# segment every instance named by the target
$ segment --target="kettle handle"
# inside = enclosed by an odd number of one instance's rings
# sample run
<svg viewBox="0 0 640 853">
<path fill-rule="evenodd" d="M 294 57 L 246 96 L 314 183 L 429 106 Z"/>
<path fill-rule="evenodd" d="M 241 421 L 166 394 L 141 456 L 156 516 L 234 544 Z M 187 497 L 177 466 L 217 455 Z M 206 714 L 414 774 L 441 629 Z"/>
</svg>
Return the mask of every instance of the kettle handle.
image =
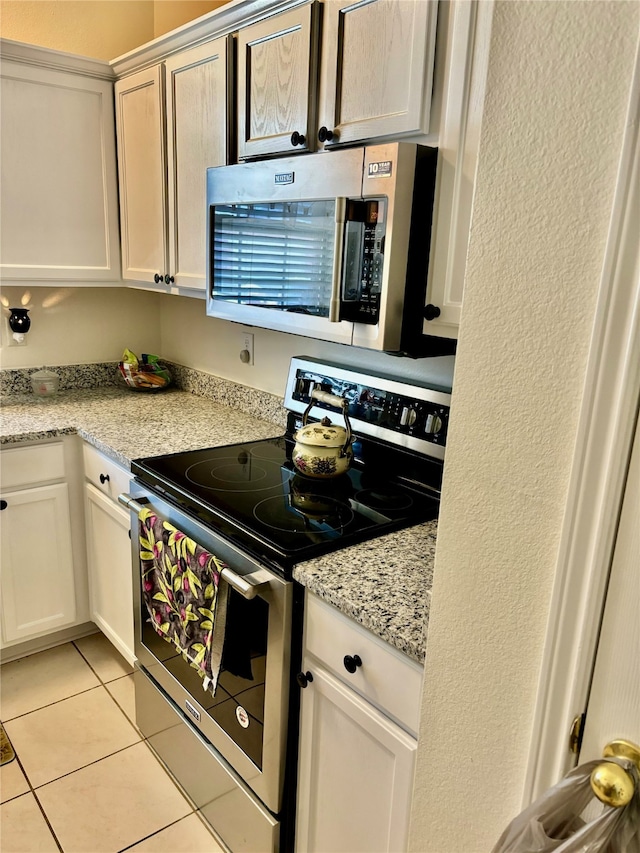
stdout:
<svg viewBox="0 0 640 853">
<path fill-rule="evenodd" d="M 348 416 L 348 409 L 349 403 L 346 398 L 336 395 L 314 388 L 310 395 L 310 400 L 303 414 L 302 421 L 303 427 L 307 424 L 309 412 L 315 404 L 316 400 L 339 409 L 342 413 L 344 418 L 346 430 L 346 439 L 340 453 L 340 458 L 345 456 L 352 439 L 352 431 L 350 422 Z"/>
</svg>

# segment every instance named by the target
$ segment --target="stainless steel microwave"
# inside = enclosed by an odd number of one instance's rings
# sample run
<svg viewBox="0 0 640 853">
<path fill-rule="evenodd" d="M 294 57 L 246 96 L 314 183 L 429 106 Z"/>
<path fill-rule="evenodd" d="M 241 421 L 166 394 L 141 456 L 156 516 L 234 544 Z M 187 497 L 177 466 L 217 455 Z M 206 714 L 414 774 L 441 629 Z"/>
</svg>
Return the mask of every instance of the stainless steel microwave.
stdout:
<svg viewBox="0 0 640 853">
<path fill-rule="evenodd" d="M 454 353 L 456 342 L 422 335 L 438 149 L 407 143 L 391 143 L 211 168 L 207 170 L 208 227 L 207 232 L 207 315 L 246 324 L 360 347 L 414 355 Z"/>
</svg>

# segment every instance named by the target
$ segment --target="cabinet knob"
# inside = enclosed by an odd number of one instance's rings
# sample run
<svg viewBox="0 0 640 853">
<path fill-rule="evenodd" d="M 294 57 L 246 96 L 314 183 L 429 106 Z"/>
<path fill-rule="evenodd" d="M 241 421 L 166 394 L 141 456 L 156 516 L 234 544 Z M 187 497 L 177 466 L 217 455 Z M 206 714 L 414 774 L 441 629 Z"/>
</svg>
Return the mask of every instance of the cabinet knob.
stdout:
<svg viewBox="0 0 640 853">
<path fill-rule="evenodd" d="M 291 144 L 294 146 L 304 145 L 306 141 L 305 136 L 296 131 L 294 131 L 291 136 Z"/>
<path fill-rule="evenodd" d="M 333 140 L 336 135 L 333 131 L 328 129 L 326 126 L 322 126 L 319 130 L 318 134 L 318 138 L 321 143 L 329 142 Z"/>
<path fill-rule="evenodd" d="M 427 321 L 430 321 L 440 316 L 441 312 L 440 308 L 432 304 L 427 304 L 424 309 L 424 316 Z"/>
<path fill-rule="evenodd" d="M 305 673 L 301 672 L 296 675 L 296 680 L 298 684 L 301 688 L 306 688 L 309 683 L 313 682 L 313 677 L 312 672 L 308 671 Z"/>
<path fill-rule="evenodd" d="M 161 282 L 162 282 L 162 276 L 159 274 L 157 272 L 154 276 L 154 282 L 157 284 Z"/>
<path fill-rule="evenodd" d="M 359 655 L 349 656 L 351 655 L 346 655 L 343 660 L 344 665 L 346 670 L 350 673 L 355 673 L 357 668 L 362 666 L 362 661 Z"/>
<path fill-rule="evenodd" d="M 164 278 L 165 283 L 168 284 L 173 283 L 175 279 L 174 280 L 174 276 L 170 276 L 169 274 L 166 274 Z"/>
<path fill-rule="evenodd" d="M 6 509 L 8 505 L 6 501 L 4 500 L 0 500 L 0 510 L 4 510 Z"/>
<path fill-rule="evenodd" d="M 108 475 L 100 474 L 99 477 L 100 482 L 104 485 L 106 482 L 110 481 L 110 476 Z"/>
</svg>

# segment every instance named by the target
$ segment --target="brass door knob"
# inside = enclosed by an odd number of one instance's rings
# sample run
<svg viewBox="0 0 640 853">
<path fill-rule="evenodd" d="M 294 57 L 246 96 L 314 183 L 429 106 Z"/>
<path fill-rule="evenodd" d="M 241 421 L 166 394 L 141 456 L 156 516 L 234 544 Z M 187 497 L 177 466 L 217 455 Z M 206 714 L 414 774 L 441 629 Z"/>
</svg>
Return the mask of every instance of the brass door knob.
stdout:
<svg viewBox="0 0 640 853">
<path fill-rule="evenodd" d="M 630 802 L 634 795 L 635 787 L 635 779 L 623 768 L 614 762 L 605 762 L 595 768 L 591 775 L 590 780 L 592 789 L 597 798 L 604 804 L 618 808 L 625 806 Z M 640 773 L 640 747 L 633 743 L 622 739 L 617 739 L 606 745 L 603 751 L 603 758 L 615 757 L 628 759 L 634 762 Z"/>
</svg>

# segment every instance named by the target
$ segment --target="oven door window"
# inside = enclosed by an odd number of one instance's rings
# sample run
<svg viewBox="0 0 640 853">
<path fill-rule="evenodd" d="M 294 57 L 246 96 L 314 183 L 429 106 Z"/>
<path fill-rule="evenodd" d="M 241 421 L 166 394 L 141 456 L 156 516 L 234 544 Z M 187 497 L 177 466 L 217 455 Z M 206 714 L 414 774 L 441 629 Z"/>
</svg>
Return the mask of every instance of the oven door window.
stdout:
<svg viewBox="0 0 640 853">
<path fill-rule="evenodd" d="M 335 200 L 321 200 L 217 205 L 211 208 L 212 282 L 211 297 L 215 300 L 312 315 L 327 318 L 329 314 L 332 288 L 335 235 Z"/>
<path fill-rule="evenodd" d="M 153 655 L 189 693 L 212 720 L 229 735 L 258 768 L 262 769 L 266 664 L 269 606 L 266 601 L 258 597 L 248 601 L 233 590 L 229 590 L 229 596 L 222 663 L 215 695 L 203 689 L 203 681 L 171 644 L 160 637 L 151 626 L 146 613 L 143 613 L 142 642 Z"/>
</svg>

